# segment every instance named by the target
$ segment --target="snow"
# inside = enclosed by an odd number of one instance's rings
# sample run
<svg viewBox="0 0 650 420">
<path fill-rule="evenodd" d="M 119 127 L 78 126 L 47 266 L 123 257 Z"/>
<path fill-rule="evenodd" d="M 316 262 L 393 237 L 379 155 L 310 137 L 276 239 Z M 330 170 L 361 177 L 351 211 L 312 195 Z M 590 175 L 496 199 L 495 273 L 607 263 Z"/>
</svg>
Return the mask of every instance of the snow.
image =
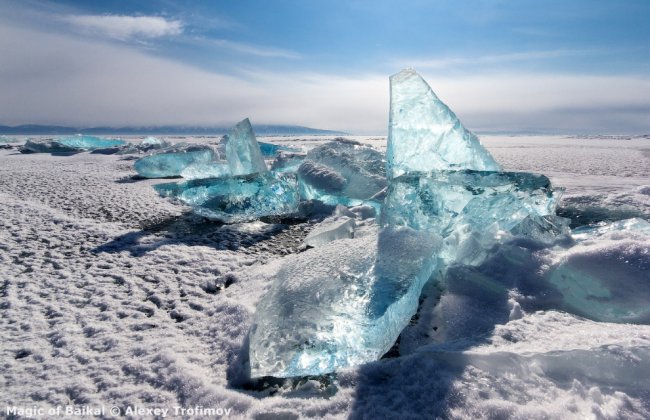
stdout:
<svg viewBox="0 0 650 420">
<path fill-rule="evenodd" d="M 288 255 L 299 251 L 314 222 L 263 223 L 259 221 L 236 225 L 208 223 L 162 198 L 150 187 L 160 180 L 134 180 L 133 162 L 118 155 L 77 154 L 70 156 L 17 153 L 13 150 L 0 150 L 0 323 L 3 339 L 0 345 L 0 403 L 27 406 L 85 405 L 230 407 L 235 418 L 381 418 L 385 417 L 516 418 L 650 418 L 650 326 L 596 322 L 553 308 L 556 297 L 537 283 L 560 262 L 580 257 L 585 264 L 606 258 L 629 260 L 640 275 L 648 275 L 649 244 L 646 236 L 633 232 L 606 233 L 574 246 L 530 253 L 504 253 L 503 258 L 526 258 L 526 270 L 504 273 L 506 287 L 485 324 L 462 319 L 468 333 L 452 336 L 440 321 L 447 318 L 434 311 L 439 296 L 435 289 L 427 290 L 417 315 L 401 336 L 393 356 L 341 372 L 333 377 L 251 382 L 245 379 L 247 336 L 257 306 Z M 481 141 L 506 170 L 538 172 L 549 176 L 554 186 L 567 188 L 559 207 L 583 211 L 598 207 L 650 215 L 647 139 L 632 139 L 485 136 Z M 313 137 L 260 139 L 290 147 L 312 148 L 332 138 Z M 386 138 L 369 137 L 355 139 L 384 151 Z M 457 290 L 453 301 L 471 305 L 471 290 Z M 637 273 L 631 286 L 647 294 L 648 286 Z M 209 138 L 175 138 L 171 141 L 214 142 Z M 493 272 L 501 267 L 497 258 L 482 267 Z M 474 317 L 487 317 L 478 309 Z"/>
</svg>

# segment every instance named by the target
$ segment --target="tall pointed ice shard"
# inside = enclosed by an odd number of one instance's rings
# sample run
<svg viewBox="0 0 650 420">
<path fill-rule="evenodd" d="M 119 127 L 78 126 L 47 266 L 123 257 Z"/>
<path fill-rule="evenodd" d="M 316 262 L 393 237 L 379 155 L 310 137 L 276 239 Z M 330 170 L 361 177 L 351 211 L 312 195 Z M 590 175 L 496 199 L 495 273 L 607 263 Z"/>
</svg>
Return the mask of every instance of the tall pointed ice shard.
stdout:
<svg viewBox="0 0 650 420">
<path fill-rule="evenodd" d="M 481 144 L 478 138 L 464 127 L 456 116 L 435 94 L 423 78 L 412 69 L 406 69 L 390 77 L 390 115 L 387 154 L 388 177 L 392 178 L 414 171 L 426 172 L 436 170 L 475 170 L 498 171 L 500 167 L 485 148 Z"/>
<path fill-rule="evenodd" d="M 235 125 L 228 137 L 226 144 L 226 157 L 231 169 L 232 175 L 245 175 L 257 173 L 263 173 L 268 171 L 261 151 L 248 117 Z"/>
</svg>

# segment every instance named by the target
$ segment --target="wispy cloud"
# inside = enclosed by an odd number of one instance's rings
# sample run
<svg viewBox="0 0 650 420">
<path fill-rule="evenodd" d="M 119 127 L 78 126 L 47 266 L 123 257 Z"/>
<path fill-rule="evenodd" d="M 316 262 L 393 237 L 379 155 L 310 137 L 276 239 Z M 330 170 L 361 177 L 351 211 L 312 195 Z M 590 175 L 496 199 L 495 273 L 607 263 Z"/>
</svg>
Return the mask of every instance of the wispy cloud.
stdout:
<svg viewBox="0 0 650 420">
<path fill-rule="evenodd" d="M 593 53 L 593 50 L 560 49 L 555 50 L 533 51 L 528 51 L 500 54 L 493 54 L 480 56 L 464 57 L 447 57 L 427 59 L 418 58 L 414 59 L 401 59 L 394 61 L 399 67 L 409 66 L 420 69 L 445 69 L 470 65 L 491 65 L 516 62 L 522 62 L 535 61 Z"/>
<path fill-rule="evenodd" d="M 183 26 L 181 22 L 177 20 L 169 20 L 159 16 L 138 16 L 116 15 L 66 15 L 61 17 L 61 20 L 72 25 L 78 29 L 91 34 L 106 37 L 123 41 L 134 39 L 151 39 L 169 36 L 180 35 L 183 31 Z"/>
<path fill-rule="evenodd" d="M 223 39 L 201 39 L 204 41 L 220 48 L 224 48 L 238 53 L 261 57 L 269 57 L 293 59 L 302 58 L 299 53 L 289 50 L 250 44 Z"/>
</svg>

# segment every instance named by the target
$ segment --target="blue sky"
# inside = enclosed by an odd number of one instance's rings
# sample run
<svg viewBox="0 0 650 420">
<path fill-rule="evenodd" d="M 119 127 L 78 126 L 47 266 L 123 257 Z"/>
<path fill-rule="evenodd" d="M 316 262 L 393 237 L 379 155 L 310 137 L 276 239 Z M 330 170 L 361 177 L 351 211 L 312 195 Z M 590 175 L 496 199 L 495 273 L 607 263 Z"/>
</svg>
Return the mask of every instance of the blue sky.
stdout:
<svg viewBox="0 0 650 420">
<path fill-rule="evenodd" d="M 616 132 L 650 132 L 650 0 L 598 1 L 381 1 L 85 1 L 0 1 L 0 124 L 49 123 L 80 125 L 143 125 L 166 124 L 211 125 L 228 124 L 248 116 L 256 123 L 298 124 L 360 133 L 385 134 L 387 125 L 388 76 L 405 67 L 415 67 L 470 128 L 481 131 Z"/>
</svg>

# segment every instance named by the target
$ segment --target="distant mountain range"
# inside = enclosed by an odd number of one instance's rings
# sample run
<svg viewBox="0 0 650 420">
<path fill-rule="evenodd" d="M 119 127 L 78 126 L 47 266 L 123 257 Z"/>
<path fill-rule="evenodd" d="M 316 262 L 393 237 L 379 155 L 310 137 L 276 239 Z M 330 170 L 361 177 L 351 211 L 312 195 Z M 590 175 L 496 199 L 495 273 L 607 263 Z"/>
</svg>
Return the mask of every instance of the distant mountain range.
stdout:
<svg viewBox="0 0 650 420">
<path fill-rule="evenodd" d="M 157 126 L 135 127 L 73 127 L 50 125 L 35 125 L 6 126 L 0 125 L 0 134 L 25 135 L 50 135 L 81 134 L 107 134 L 140 135 L 154 134 L 163 135 L 220 135 L 228 133 L 232 127 L 223 127 L 215 126 L 211 127 L 201 126 Z M 349 134 L 344 132 L 289 125 L 253 125 L 256 135 L 263 136 L 286 135 L 344 135 Z"/>
</svg>

